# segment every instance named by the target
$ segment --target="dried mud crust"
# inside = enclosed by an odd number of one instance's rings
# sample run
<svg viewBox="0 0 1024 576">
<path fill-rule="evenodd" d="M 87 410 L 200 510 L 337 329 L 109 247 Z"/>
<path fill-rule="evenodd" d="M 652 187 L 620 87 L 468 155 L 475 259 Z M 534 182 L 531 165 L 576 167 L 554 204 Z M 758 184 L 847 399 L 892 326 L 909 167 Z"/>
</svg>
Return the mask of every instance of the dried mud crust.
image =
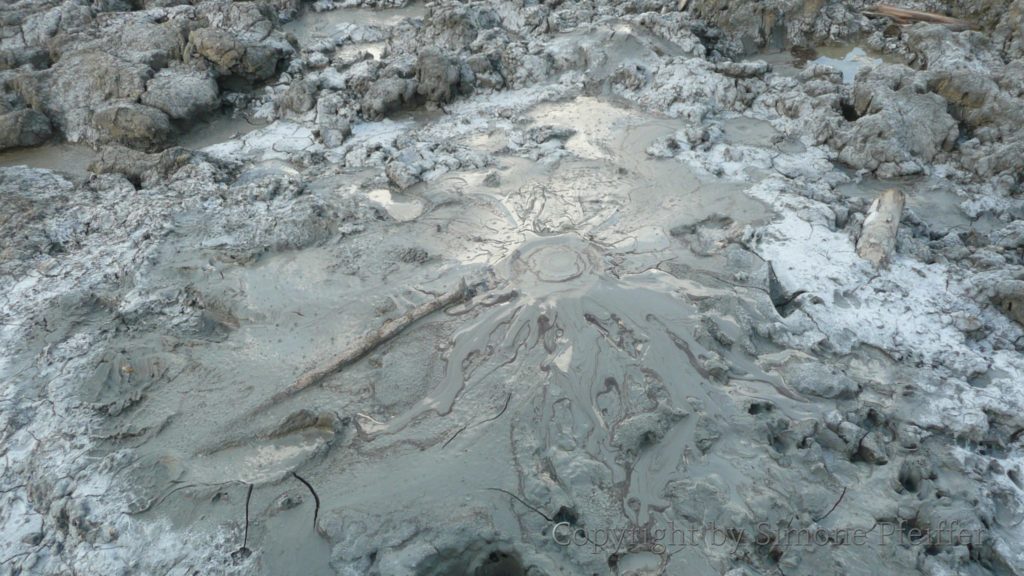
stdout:
<svg viewBox="0 0 1024 576">
<path fill-rule="evenodd" d="M 958 3 L 951 14 L 977 25 L 963 32 L 928 23 L 904 27 L 863 14 L 866 3 L 669 1 L 511 3 L 492 1 L 429 3 L 166 0 L 74 2 L 24 0 L 0 7 L 0 148 L 38 147 L 37 169 L 13 165 L 31 154 L 0 155 L 0 520 L 0 574 L 619 574 L 1013 574 L 1024 572 L 1024 434 L 1024 232 L 1021 187 L 1024 117 L 1020 0 Z M 892 257 L 879 269 L 857 255 L 856 246 L 871 200 L 894 185 L 906 199 Z M 860 46 L 881 58 L 861 64 L 853 79 L 804 55 L 830 43 Z M 97 146 L 89 173 L 63 173 L 65 141 Z M 192 146 L 200 119 L 220 141 Z M 901 6 L 941 12 L 943 5 L 925 1 Z"/>
</svg>

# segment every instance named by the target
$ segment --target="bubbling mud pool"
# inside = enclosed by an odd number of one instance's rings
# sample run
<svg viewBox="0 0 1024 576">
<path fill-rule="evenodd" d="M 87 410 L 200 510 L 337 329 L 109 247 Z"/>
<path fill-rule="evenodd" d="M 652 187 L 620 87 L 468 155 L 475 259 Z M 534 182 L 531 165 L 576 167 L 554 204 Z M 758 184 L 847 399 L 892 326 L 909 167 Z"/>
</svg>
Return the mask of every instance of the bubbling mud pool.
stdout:
<svg viewBox="0 0 1024 576">
<path fill-rule="evenodd" d="M 0 9 L 6 26 L 0 68 L 9 92 L 1 110 L 14 142 L 33 142 L 43 115 L 59 139 L 135 142 L 137 150 L 52 145 L 0 154 L 0 348 L 2 472 L 0 476 L 0 575 L 84 573 L 447 576 L 727 574 L 1021 573 L 1021 438 L 1022 304 L 1019 178 L 1013 178 L 1021 69 L 1013 67 L 1012 19 L 968 33 L 921 25 L 896 27 L 862 13 L 860 4 L 600 2 L 211 1 L 76 5 L 27 0 Z M 860 258 L 857 245 L 880 223 L 868 206 L 890 185 L 903 191 L 881 268 Z M 927 531 L 952 519 L 978 537 L 970 542 L 886 541 L 884 533 Z M 221 111 L 163 126 L 155 109 L 207 110 Z M 790 46 L 788 53 L 754 55 L 776 66 L 729 61 L 762 45 Z M 788 530 L 829 536 L 821 546 L 790 545 Z M 218 86 L 204 95 L 180 89 L 179 80 Z M 844 539 L 850 529 L 872 535 L 862 546 Z M 893 56 L 908 66 L 877 66 Z"/>
<path fill-rule="evenodd" d="M 550 522 L 516 500 L 553 503 L 547 517 L 556 513 L 649 528 L 667 525 L 675 513 L 665 495 L 679 490 L 694 475 L 714 475 L 741 494 L 756 458 L 725 430 L 744 418 L 746 402 L 769 401 L 780 410 L 800 413 L 803 400 L 751 357 L 750 325 L 774 312 L 759 279 L 766 277 L 765 263 L 733 242 L 745 225 L 767 218 L 765 207 L 745 194 L 742 186 L 700 177 L 680 161 L 656 159 L 645 150 L 679 130 L 679 121 L 645 116 L 598 99 L 584 97 L 536 106 L 527 129 L 564 139 L 557 162 L 537 163 L 509 157 L 498 166 L 499 186 L 482 170 L 414 187 L 398 195 L 382 189 L 350 190 L 388 216 L 359 236 L 239 265 L 215 262 L 170 244 L 152 282 L 190 285 L 210 306 L 208 345 L 168 351 L 180 372 L 146 391 L 121 417 L 123 427 L 148 431 L 138 448 L 146 456 L 127 472 L 137 489 L 137 515 L 186 527 L 211 529 L 250 514 L 247 548 L 258 551 L 264 572 L 278 574 L 331 573 L 327 567 L 366 561 L 357 545 L 341 559 L 331 544 L 354 537 L 353 529 L 384 537 L 390 522 L 409 523 L 403 531 L 442 542 L 446 537 L 431 527 L 454 516 L 471 519 L 483 536 L 469 563 L 499 552 L 514 560 L 550 563 L 547 540 L 522 535 L 542 533 Z M 469 299 L 420 319 L 323 383 L 267 403 L 306 369 L 365 340 L 381 325 L 455 289 L 462 281 L 471 292 Z M 624 564 L 708 562 L 695 552 L 622 558 Z M 339 194 L 345 176 L 332 176 L 314 193 Z M 300 550 L 309 564 L 295 565 L 295 550 Z"/>
</svg>

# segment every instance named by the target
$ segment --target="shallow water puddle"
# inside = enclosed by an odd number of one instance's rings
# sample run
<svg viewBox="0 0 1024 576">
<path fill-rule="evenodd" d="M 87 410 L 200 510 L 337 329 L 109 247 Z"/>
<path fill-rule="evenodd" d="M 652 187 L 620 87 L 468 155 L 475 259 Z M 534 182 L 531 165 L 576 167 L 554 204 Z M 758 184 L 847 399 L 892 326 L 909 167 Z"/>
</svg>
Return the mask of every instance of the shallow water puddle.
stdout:
<svg viewBox="0 0 1024 576">
<path fill-rule="evenodd" d="M 841 72 L 844 84 L 852 84 L 858 71 L 866 65 L 873 66 L 883 63 L 898 62 L 897 58 L 850 44 L 842 44 L 830 46 L 819 46 L 812 49 L 803 48 L 790 51 L 776 51 L 757 54 L 750 57 L 751 60 L 763 60 L 772 66 L 772 72 L 781 76 L 796 77 L 808 63 L 827 65 Z"/>
<path fill-rule="evenodd" d="M 293 33 L 302 47 L 315 41 L 331 39 L 351 25 L 381 27 L 392 27 L 407 18 L 422 18 L 427 14 L 427 8 L 423 2 L 410 3 L 403 7 L 378 9 L 366 8 L 338 8 L 333 10 L 318 12 L 311 10 L 306 11 L 293 21 L 283 25 L 283 31 Z"/>
<path fill-rule="evenodd" d="M 881 57 L 868 54 L 863 48 L 855 46 L 824 46 L 816 48 L 819 56 L 810 62 L 829 66 L 842 72 L 844 84 L 852 84 L 859 69 L 866 65 L 874 66 L 884 62 Z"/>
<path fill-rule="evenodd" d="M 723 141 L 728 144 L 761 147 L 772 147 L 775 143 L 779 133 L 768 121 L 744 117 L 737 117 L 724 120 L 722 124 L 723 132 Z"/>
<path fill-rule="evenodd" d="M 981 232 L 987 232 L 996 225 L 986 217 L 974 221 L 960 206 L 965 199 L 958 195 L 954 186 L 942 179 L 924 179 L 916 178 L 893 180 L 880 180 L 873 178 L 863 178 L 862 181 L 838 185 L 835 190 L 845 196 L 872 201 L 883 191 L 889 188 L 896 188 L 904 192 L 906 199 L 906 209 L 913 211 L 915 215 L 937 231 L 946 231 L 954 229 L 975 229 Z"/>
<path fill-rule="evenodd" d="M 394 219 L 401 222 L 412 220 L 423 214 L 424 206 L 421 200 L 414 198 L 409 198 L 396 194 L 392 194 L 388 189 L 377 189 L 369 191 L 366 195 L 369 199 L 380 206 Z"/>
<path fill-rule="evenodd" d="M 228 113 L 221 113 L 195 125 L 177 140 L 177 145 L 192 150 L 198 150 L 239 138 L 257 129 L 262 128 L 265 124 L 252 122 L 241 116 L 234 116 Z"/>
<path fill-rule="evenodd" d="M 45 144 L 38 147 L 16 149 L 0 152 L 0 167 L 23 165 L 34 168 L 47 169 L 76 176 L 85 176 L 89 174 L 87 168 L 98 157 L 98 153 L 85 144 L 65 143 Z"/>
</svg>

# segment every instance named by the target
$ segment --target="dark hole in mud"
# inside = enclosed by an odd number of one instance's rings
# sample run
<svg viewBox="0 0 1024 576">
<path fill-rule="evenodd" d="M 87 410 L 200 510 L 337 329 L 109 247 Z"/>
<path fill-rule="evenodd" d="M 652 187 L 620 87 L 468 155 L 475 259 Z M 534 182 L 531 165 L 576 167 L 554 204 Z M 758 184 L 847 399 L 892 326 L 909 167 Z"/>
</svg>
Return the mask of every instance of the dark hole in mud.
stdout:
<svg viewBox="0 0 1024 576">
<path fill-rule="evenodd" d="M 955 142 L 956 146 L 958 146 L 974 137 L 974 132 L 969 123 L 965 120 L 964 107 L 953 102 L 947 103 L 947 113 L 957 121 L 958 129 L 958 135 Z M 962 98 L 965 99 L 969 96 L 965 93 Z"/>
<path fill-rule="evenodd" d="M 922 479 L 921 474 L 917 467 L 913 466 L 905 461 L 898 474 L 898 481 L 904 490 L 911 493 L 915 493 L 919 490 Z"/>
<path fill-rule="evenodd" d="M 565 522 L 571 525 L 577 525 L 579 518 L 578 513 L 572 508 L 565 506 L 561 506 L 554 516 L 552 521 L 556 524 Z"/>
<path fill-rule="evenodd" d="M 748 413 L 752 415 L 759 415 L 765 413 L 771 413 L 774 409 L 774 404 L 767 402 L 753 402 L 748 409 Z"/>
<path fill-rule="evenodd" d="M 790 53 L 799 64 L 803 64 L 818 57 L 818 52 L 812 47 L 796 45 L 790 48 Z"/>
<path fill-rule="evenodd" d="M 699 23 L 691 27 L 691 31 L 706 49 L 710 53 L 715 50 L 722 37 L 721 31 L 716 28 L 710 27 L 702 23 Z"/>
<path fill-rule="evenodd" d="M 978 449 L 979 453 L 986 456 L 991 456 L 997 458 L 1005 458 L 1009 452 L 1001 440 L 984 440 L 979 442 Z"/>
<path fill-rule="evenodd" d="M 843 118 L 850 122 L 854 122 L 860 118 L 860 114 L 858 114 L 852 102 L 845 99 L 840 101 L 840 110 Z"/>
<path fill-rule="evenodd" d="M 429 560 L 425 564 L 418 572 L 418 576 L 524 576 L 526 571 L 518 554 L 512 551 L 485 545 L 480 547 L 472 546 L 460 552 L 447 553 L 443 550 Z"/>
<path fill-rule="evenodd" d="M 884 422 L 884 417 L 876 410 L 872 408 L 868 412 L 864 422 L 866 429 L 871 430 L 883 424 Z"/>
</svg>

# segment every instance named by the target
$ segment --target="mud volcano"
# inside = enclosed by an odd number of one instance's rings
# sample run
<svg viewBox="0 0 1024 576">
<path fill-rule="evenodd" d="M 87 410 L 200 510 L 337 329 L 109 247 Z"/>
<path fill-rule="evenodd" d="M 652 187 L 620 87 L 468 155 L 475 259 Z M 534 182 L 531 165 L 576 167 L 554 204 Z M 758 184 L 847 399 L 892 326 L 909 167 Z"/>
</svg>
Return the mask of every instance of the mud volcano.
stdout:
<svg viewBox="0 0 1024 576">
<path fill-rule="evenodd" d="M 1024 574 L 1024 77 L 1024 0 L 901 3 L 679 0 L 556 2 L 349 0 L 20 0 L 0 9 L 0 576 L 90 574 L 151 575 L 400 576 Z"/>
</svg>

